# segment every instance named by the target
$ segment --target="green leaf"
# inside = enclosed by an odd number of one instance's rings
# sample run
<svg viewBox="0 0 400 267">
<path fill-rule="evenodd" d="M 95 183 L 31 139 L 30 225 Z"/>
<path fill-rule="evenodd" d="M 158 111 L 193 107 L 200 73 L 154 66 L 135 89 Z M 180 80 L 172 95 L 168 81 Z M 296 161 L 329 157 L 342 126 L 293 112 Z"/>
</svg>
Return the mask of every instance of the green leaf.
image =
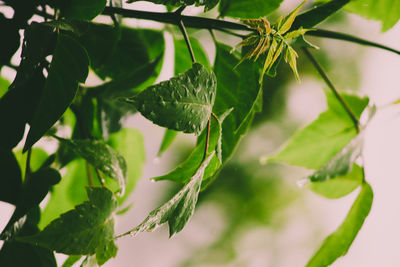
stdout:
<svg viewBox="0 0 400 267">
<path fill-rule="evenodd" d="M 0 148 L 0 170 L 3 172 L 0 176 L 0 201 L 4 201 L 15 205 L 16 203 L 21 189 L 22 183 L 21 169 L 20 168 L 14 154 L 10 151 L 5 149 Z"/>
<path fill-rule="evenodd" d="M 63 267 L 71 267 L 83 257 L 80 255 L 70 255 L 65 261 L 62 266 Z"/>
<path fill-rule="evenodd" d="M 390 29 L 397 23 L 400 18 L 400 0 L 353 0 L 345 7 L 347 11 L 358 14 L 368 19 L 378 20 L 382 22 L 382 31 L 386 31 Z"/>
<path fill-rule="evenodd" d="M 373 197 L 373 192 L 369 184 L 365 183 L 361 186 L 361 190 L 357 198 L 353 204 L 347 216 L 339 228 L 325 239 L 322 245 L 306 265 L 308 267 L 316 267 L 329 266 L 338 258 L 346 254 L 352 243 L 362 226 L 371 209 Z"/>
<path fill-rule="evenodd" d="M 27 266 L 56 267 L 57 265 L 56 260 L 52 251 L 35 245 L 19 242 L 15 240 L 5 241 L 0 251 L 0 266 L 26 267 Z M 31 210 L 20 225 L 18 225 L 17 234 L 19 237 L 35 234 L 38 232 L 37 224 L 38 218 L 40 215 L 40 211 L 39 207 L 35 207 L 35 208 Z"/>
<path fill-rule="evenodd" d="M 10 87 L 10 82 L 6 79 L 4 79 L 4 78 L 0 76 L 0 98 L 7 92 L 9 85 Z"/>
<path fill-rule="evenodd" d="M 297 29 L 301 27 L 306 28 L 311 28 L 317 25 L 322 22 L 333 14 L 339 10 L 351 0 L 332 0 L 304 12 L 296 17 L 292 25 L 292 29 Z"/>
<path fill-rule="evenodd" d="M 293 165 L 305 167 L 311 169 L 318 169 L 328 162 L 331 158 L 342 150 L 357 134 L 352 121 L 345 112 L 346 112 L 335 97 L 331 94 L 327 94 L 328 110 L 320 114 L 317 119 L 303 129 L 296 133 L 278 153 L 267 160 L 285 162 Z M 360 98 L 356 96 L 347 94 L 341 94 L 356 116 L 359 117 L 361 113 L 368 103 L 368 98 Z"/>
<path fill-rule="evenodd" d="M 62 115 L 68 107 L 74 98 L 77 90 L 79 82 L 84 82 L 88 74 L 88 58 L 85 49 L 76 41 L 72 38 L 66 35 L 60 34 L 58 38 L 55 53 L 54 53 L 48 76 L 46 80 L 44 90 L 39 103 L 38 107 L 34 113 L 30 128 L 24 148 L 24 151 L 28 150 L 31 146 L 39 140 Z"/>
<path fill-rule="evenodd" d="M 286 16 L 281 19 L 278 24 L 277 29 L 277 33 L 282 35 L 288 31 L 291 28 L 294 21 L 300 8 L 304 5 L 306 1 L 304 0 L 299 6 Z"/>
<path fill-rule="evenodd" d="M 219 12 L 222 17 L 227 16 L 237 18 L 244 18 L 248 19 L 255 18 L 253 19 L 266 16 L 272 12 L 279 8 L 280 5 L 283 0 L 267 0 L 269 1 L 261 0 L 221 0 L 219 7 Z"/>
<path fill-rule="evenodd" d="M 297 63 L 296 63 L 298 55 L 294 49 L 290 46 L 287 46 L 284 59 L 285 59 L 285 62 L 289 64 L 298 82 L 300 82 L 300 78 L 297 69 Z"/>
<path fill-rule="evenodd" d="M 308 177 L 312 181 L 320 181 L 329 180 L 338 176 L 345 175 L 350 172 L 352 167 L 356 160 L 360 158 L 361 154 L 361 150 L 363 143 L 363 132 L 356 137 L 342 149 L 339 153 L 335 155 L 325 164 L 314 173 Z"/>
<path fill-rule="evenodd" d="M 61 141 L 71 146 L 76 153 L 83 158 L 95 168 L 99 170 L 106 175 L 111 178 L 118 182 L 119 187 L 121 192 L 121 197 L 125 191 L 125 187 L 127 176 L 127 165 L 124 157 L 117 152 L 103 141 L 99 140 L 74 140 L 58 139 Z"/>
<path fill-rule="evenodd" d="M 16 23 L 15 19 L 8 19 L 2 14 L 0 14 L 0 36 L 7 36 L 7 38 L 3 38 L 2 43 L 2 48 L 0 52 L 0 69 L 4 65 L 8 64 L 20 45 L 20 37 L 18 31 L 19 27 L 18 23 Z M 0 96 L 1 98 L 1 93 Z"/>
<path fill-rule="evenodd" d="M 268 51 L 268 52 L 264 65 L 262 72 L 262 75 L 260 76 L 259 83 L 262 84 L 263 78 L 264 73 L 268 73 L 267 74 L 272 77 L 275 77 L 277 65 L 280 63 L 281 55 L 284 45 L 284 41 L 276 41 L 276 39 L 273 39 L 273 41 Z"/>
<path fill-rule="evenodd" d="M 32 172 L 35 172 L 44 164 L 46 160 L 49 156 L 46 151 L 40 148 L 32 148 L 31 155 L 30 163 L 30 167 Z M 21 172 L 22 177 L 25 177 L 26 165 L 27 155 L 25 152 L 24 155 L 21 148 L 20 150 L 19 150 L 15 152 L 15 156 L 18 162 Z"/>
<path fill-rule="evenodd" d="M 139 71 L 144 65 L 148 64 L 164 53 L 165 46 L 162 32 L 154 30 L 144 29 L 135 29 L 121 26 L 117 28 L 110 25 L 93 23 L 87 23 L 87 30 L 78 38 L 87 51 L 90 59 L 90 63 L 92 68 L 101 79 L 105 79 L 109 77 L 113 79 L 122 79 L 132 74 L 135 70 Z M 141 79 L 145 80 L 155 74 L 152 72 L 143 73 Z"/>
<path fill-rule="evenodd" d="M 61 14 L 62 16 L 70 19 L 91 20 L 101 13 L 104 9 L 106 5 L 107 1 L 105 0 L 83 0 L 85 1 L 77 0 L 70 0 L 65 3 L 61 8 Z"/>
<path fill-rule="evenodd" d="M 174 71 L 175 75 L 184 72 L 192 67 L 192 63 L 191 59 L 186 43 L 184 39 L 174 39 L 174 44 L 175 52 L 174 54 L 175 58 Z M 207 55 L 199 41 L 195 38 L 190 38 L 190 42 L 194 53 L 196 57 L 196 61 L 204 66 L 208 69 L 210 69 L 210 64 Z"/>
<path fill-rule="evenodd" d="M 157 156 L 159 157 L 163 154 L 162 153 L 166 151 L 175 139 L 178 133 L 178 132 L 173 130 L 167 129 L 166 129 L 164 133 L 163 139 L 158 152 Z"/>
<path fill-rule="evenodd" d="M 85 188 L 88 184 L 87 172 L 82 170 L 86 170 L 86 162 L 82 159 L 72 160 L 65 168 L 66 170 L 65 176 L 64 174 L 61 182 L 54 186 L 50 195 L 50 198 L 48 203 L 42 212 L 39 224 L 39 228 L 42 229 L 46 226 L 52 221 L 58 217 L 62 214 L 72 209 L 77 205 L 82 203 L 87 200 L 87 196 Z"/>
<path fill-rule="evenodd" d="M 355 164 L 353 164 L 352 171 L 342 176 L 338 176 L 332 179 L 321 181 L 312 182 L 308 187 L 314 192 L 323 196 L 327 198 L 333 199 L 340 198 L 347 195 L 353 191 L 359 186 L 361 185 L 363 178 L 363 172 L 362 168 Z"/>
<path fill-rule="evenodd" d="M 214 157 L 214 153 L 211 153 L 203 162 L 187 184 L 167 202 L 160 207 L 152 211 L 147 218 L 130 232 L 133 236 L 140 232 L 151 231 L 160 225 L 168 221 L 171 236 L 178 232 L 180 232 L 184 227 L 193 214 L 198 197 L 205 170 L 210 161 Z"/>
<path fill-rule="evenodd" d="M 211 9 L 217 5 L 219 1 L 220 0 L 146 0 L 146 1 L 155 3 L 156 4 L 160 4 L 174 6 L 188 6 L 192 5 L 199 6 L 205 6 L 205 11 L 207 11 Z M 127 3 L 132 3 L 140 0 L 128 0 Z"/>
<path fill-rule="evenodd" d="M 117 202 L 111 191 L 103 187 L 87 187 L 87 193 L 89 200 L 80 205 L 75 207 L 75 209 L 63 214 L 57 219 L 53 221 L 39 233 L 35 235 L 19 238 L 20 241 L 38 245 L 62 253 L 70 255 L 91 255 L 100 252 L 102 263 L 105 258 L 102 251 L 109 251 L 110 243 L 112 240 L 114 232 L 114 221 L 111 215 L 117 206 Z M 108 254 L 106 255 L 113 257 L 114 253 Z"/>
<path fill-rule="evenodd" d="M 128 198 L 130 194 L 134 189 L 137 182 L 142 176 L 142 172 L 145 162 L 145 153 L 144 142 L 143 137 L 140 131 L 133 129 L 128 128 L 124 128 L 124 129 L 116 133 L 111 134 L 109 137 L 108 144 L 114 149 L 120 153 L 124 158 L 126 162 L 127 168 L 127 179 L 125 189 L 125 194 L 117 199 L 120 205 Z"/>
<path fill-rule="evenodd" d="M 150 87 L 136 96 L 126 100 L 131 103 L 147 118 L 156 124 L 173 130 L 182 131 L 186 133 L 200 133 L 205 126 L 211 114 L 212 107 L 214 103 L 216 90 L 216 80 L 215 76 L 212 72 L 208 72 L 205 67 L 198 63 L 194 63 L 192 68 L 185 72 L 169 80 Z"/>
</svg>

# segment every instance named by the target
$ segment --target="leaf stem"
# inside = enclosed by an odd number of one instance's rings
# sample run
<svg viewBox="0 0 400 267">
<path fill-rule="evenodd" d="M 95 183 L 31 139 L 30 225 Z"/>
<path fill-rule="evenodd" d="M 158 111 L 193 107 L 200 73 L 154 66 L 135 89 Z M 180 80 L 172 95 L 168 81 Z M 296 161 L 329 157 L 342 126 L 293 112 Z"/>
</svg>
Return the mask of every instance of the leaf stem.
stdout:
<svg viewBox="0 0 400 267">
<path fill-rule="evenodd" d="M 208 152 L 209 144 L 210 133 L 211 125 L 211 115 L 210 117 L 207 124 L 207 128 L 206 141 L 204 154 L 202 162 L 205 160 Z"/>
<path fill-rule="evenodd" d="M 182 20 L 180 20 L 178 25 L 184 38 L 186 45 L 189 51 L 191 57 L 192 63 L 195 63 L 196 61 L 195 57 L 190 41 L 189 37 L 184 24 Z"/>
<path fill-rule="evenodd" d="M 370 41 L 347 34 L 343 33 L 326 30 L 320 29 L 314 29 L 316 30 L 306 32 L 306 35 L 318 37 L 321 37 L 333 39 L 345 41 L 356 43 L 362 45 L 364 45 L 382 49 L 400 55 L 400 51 L 384 45 L 374 42 Z"/>
<path fill-rule="evenodd" d="M 99 180 L 101 185 L 103 186 L 105 185 L 105 181 L 99 170 L 96 168 L 95 167 L 95 171 Z"/>
<path fill-rule="evenodd" d="M 88 162 L 86 162 L 86 167 L 87 175 L 89 183 L 90 186 L 94 186 L 93 178 L 90 170 L 90 166 Z"/>
<path fill-rule="evenodd" d="M 31 172 L 30 163 L 31 159 L 32 149 L 30 149 L 32 148 L 28 149 L 27 154 L 26 164 L 25 168 L 25 172 L 24 183 L 28 183 L 27 182 L 30 176 Z"/>
<path fill-rule="evenodd" d="M 359 122 L 357 118 L 349 106 L 342 97 L 329 78 L 321 66 L 314 57 L 308 50 L 307 48 L 303 47 L 302 49 L 305 54 L 318 72 L 330 89 L 343 107 L 346 111 L 353 122 L 355 127 L 356 131 L 359 132 Z"/>
</svg>

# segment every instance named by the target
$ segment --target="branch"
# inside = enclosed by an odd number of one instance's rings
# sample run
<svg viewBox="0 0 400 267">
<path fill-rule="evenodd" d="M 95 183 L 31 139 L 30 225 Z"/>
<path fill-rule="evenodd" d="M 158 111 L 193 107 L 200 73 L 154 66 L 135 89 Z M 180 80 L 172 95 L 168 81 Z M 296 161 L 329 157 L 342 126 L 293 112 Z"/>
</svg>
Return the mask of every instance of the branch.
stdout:
<svg viewBox="0 0 400 267">
<path fill-rule="evenodd" d="M 184 38 L 185 42 L 190 54 L 192 62 L 195 63 L 196 61 L 195 57 L 190 41 L 189 37 L 184 24 L 182 20 L 180 20 L 179 23 L 179 27 L 181 31 Z"/>
<path fill-rule="evenodd" d="M 313 55 L 309 52 L 307 48 L 303 47 L 302 49 L 305 54 L 316 69 L 325 82 L 343 107 L 346 111 L 353 122 L 355 127 L 356 131 L 359 132 L 359 122 L 357 118 L 349 106 L 342 97 L 329 78 L 320 65 L 316 60 Z"/>
<path fill-rule="evenodd" d="M 320 29 L 314 29 L 316 30 L 306 32 L 306 35 L 318 37 L 322 37 L 327 38 L 334 39 L 351 42 L 359 44 L 378 48 L 392 52 L 397 54 L 400 55 L 400 51 L 381 44 L 370 41 L 356 37 L 355 36 L 343 33 L 326 30 Z"/>
<path fill-rule="evenodd" d="M 215 19 L 209 18 L 182 15 L 178 13 L 173 13 L 153 12 L 133 10 L 121 8 L 113 7 L 105 7 L 105 8 L 102 14 L 104 15 L 119 14 L 127 18 L 133 18 L 150 20 L 165 23 L 172 24 L 176 25 L 178 21 L 182 21 L 187 27 L 196 28 L 209 29 L 207 28 L 218 29 L 229 29 L 233 30 L 254 31 L 245 25 L 238 23 Z"/>
</svg>

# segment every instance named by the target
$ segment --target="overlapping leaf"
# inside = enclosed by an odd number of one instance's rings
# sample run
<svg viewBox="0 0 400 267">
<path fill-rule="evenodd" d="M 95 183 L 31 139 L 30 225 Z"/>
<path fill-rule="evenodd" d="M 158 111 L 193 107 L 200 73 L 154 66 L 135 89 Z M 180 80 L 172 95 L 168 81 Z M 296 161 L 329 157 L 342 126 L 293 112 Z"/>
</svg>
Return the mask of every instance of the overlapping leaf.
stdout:
<svg viewBox="0 0 400 267">
<path fill-rule="evenodd" d="M 0 201 L 4 201 L 12 204 L 16 204 L 19 195 L 21 190 L 22 182 L 21 170 L 16 159 L 14 155 L 11 151 L 4 149 L 0 148 L 0 169 L 2 170 L 2 174 L 0 177 Z"/>
<path fill-rule="evenodd" d="M 117 204 L 112 192 L 103 187 L 89 187 L 87 190 L 89 200 L 80 205 L 75 207 L 75 209 L 63 214 L 57 219 L 50 223 L 49 225 L 36 235 L 18 238 L 20 241 L 41 246 L 62 253 L 76 255 L 88 255 L 99 254 L 98 259 L 98 263 L 104 263 L 105 260 L 116 255 L 116 248 L 113 241 L 114 225 L 114 221 L 111 215 Z"/>
<path fill-rule="evenodd" d="M 58 139 L 61 141 L 69 145 L 78 155 L 82 157 L 95 168 L 99 170 L 109 177 L 117 181 L 122 195 L 124 194 L 126 181 L 127 165 L 124 157 L 117 152 L 104 142 L 99 140 L 72 140 Z"/>
<path fill-rule="evenodd" d="M 25 151 L 38 141 L 62 115 L 68 107 L 72 101 L 78 88 L 78 83 L 85 81 L 88 74 L 88 68 L 89 62 L 85 49 L 76 41 L 67 35 L 59 34 L 56 47 L 53 57 L 49 72 L 38 107 L 34 113 L 30 128 L 24 148 Z"/>
<path fill-rule="evenodd" d="M 358 196 L 351 208 L 347 216 L 339 228 L 325 239 L 322 245 L 306 265 L 308 267 L 316 267 L 329 266 L 338 258 L 346 254 L 351 245 L 362 226 L 371 209 L 373 197 L 373 192 L 369 184 L 364 183 Z"/>
<path fill-rule="evenodd" d="M 205 126 L 211 114 L 212 107 L 214 103 L 216 91 L 216 80 L 215 75 L 211 72 L 207 71 L 205 67 L 198 63 L 194 63 L 192 68 L 185 72 L 169 80 L 150 87 L 134 97 L 126 100 L 131 103 L 147 118 L 156 124 L 173 130 L 182 131 L 186 133 L 200 133 Z"/>
<path fill-rule="evenodd" d="M 87 20 L 91 20 L 101 13 L 104 9 L 108 0 L 87 0 L 83 1 L 77 0 L 71 0 L 62 2 L 60 7 L 61 11 L 61 15 L 67 18 L 74 19 Z"/>
<path fill-rule="evenodd" d="M 198 197 L 205 170 L 210 161 L 213 157 L 215 153 L 211 153 L 203 162 L 190 179 L 190 181 L 177 193 L 167 202 L 160 207 L 152 211 L 146 219 L 139 225 L 129 232 L 130 234 L 135 235 L 140 232 L 151 231 L 166 222 L 168 222 L 170 231 L 170 237 L 176 233 L 181 231 L 193 214 Z"/>
</svg>

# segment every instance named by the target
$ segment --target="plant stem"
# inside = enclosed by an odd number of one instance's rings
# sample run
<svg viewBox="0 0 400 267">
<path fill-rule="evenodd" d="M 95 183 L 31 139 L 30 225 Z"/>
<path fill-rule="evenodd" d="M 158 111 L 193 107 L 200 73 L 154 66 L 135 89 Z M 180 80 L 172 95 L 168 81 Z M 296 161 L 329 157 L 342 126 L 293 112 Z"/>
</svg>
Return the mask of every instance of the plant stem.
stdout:
<svg viewBox="0 0 400 267">
<path fill-rule="evenodd" d="M 90 170 L 90 166 L 88 162 L 86 162 L 86 167 L 87 175 L 89 183 L 90 186 L 94 186 L 93 178 Z"/>
<path fill-rule="evenodd" d="M 104 186 L 105 182 L 105 181 L 100 172 L 96 167 L 95 170 L 95 171 L 102 186 Z"/>
<path fill-rule="evenodd" d="M 142 11 L 126 9 L 114 7 L 106 7 L 103 12 L 102 15 L 118 14 L 122 15 L 127 18 L 132 18 L 152 20 L 154 21 L 172 24 L 176 24 L 181 20 L 187 27 L 196 28 L 209 29 L 207 28 L 220 29 L 230 29 L 235 30 L 254 31 L 245 25 L 238 23 L 232 22 L 209 18 L 200 17 L 192 16 L 188 16 L 175 13 L 155 12 Z"/>
<path fill-rule="evenodd" d="M 400 51 L 381 44 L 353 36 L 348 34 L 337 32 L 319 29 L 315 29 L 314 31 L 307 31 L 306 35 L 318 37 L 330 38 L 333 39 L 346 41 L 368 46 L 374 47 L 389 51 L 397 54 L 400 55 Z"/>
<path fill-rule="evenodd" d="M 206 157 L 208 152 L 209 142 L 210 133 L 211 123 L 211 115 L 210 117 L 207 124 L 207 128 L 206 141 L 204 154 L 202 162 L 203 161 L 207 158 Z"/>
<path fill-rule="evenodd" d="M 191 45 L 190 40 L 188 35 L 184 24 L 182 20 L 180 20 L 179 23 L 179 27 L 181 31 L 185 41 L 187 47 L 189 51 L 191 57 L 192 63 L 195 63 L 196 61 L 194 53 Z"/>
<path fill-rule="evenodd" d="M 330 80 L 328 76 L 314 57 L 308 50 L 307 48 L 303 47 L 302 49 L 310 61 L 323 79 L 335 96 L 346 111 L 353 122 L 355 127 L 356 131 L 359 132 L 359 122 L 357 118 L 349 106 L 342 97 L 339 93 L 338 91 Z"/>
</svg>

